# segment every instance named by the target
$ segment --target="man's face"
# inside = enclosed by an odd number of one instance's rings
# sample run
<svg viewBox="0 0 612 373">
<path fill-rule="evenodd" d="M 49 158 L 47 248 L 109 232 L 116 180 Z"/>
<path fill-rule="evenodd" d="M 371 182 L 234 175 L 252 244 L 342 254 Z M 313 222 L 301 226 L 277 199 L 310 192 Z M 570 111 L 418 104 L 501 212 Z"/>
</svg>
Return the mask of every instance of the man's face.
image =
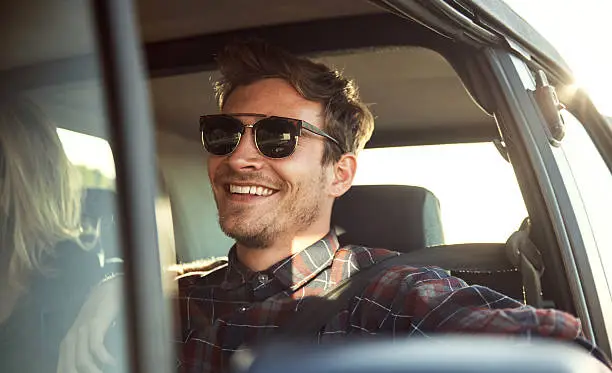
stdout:
<svg viewBox="0 0 612 373">
<path fill-rule="evenodd" d="M 315 225 L 327 224 L 328 229 L 333 199 L 326 191 L 331 178 L 331 166 L 321 166 L 325 139 L 303 130 L 294 153 L 289 157 L 281 159 L 269 159 L 260 154 L 255 145 L 252 129 L 248 128 L 245 132 L 238 146 L 233 153 L 227 156 L 210 156 L 208 160 L 208 171 L 218 210 L 220 226 L 225 233 L 248 248 L 267 248 L 277 239 L 284 240 L 305 231 Z M 250 85 L 237 87 L 228 98 L 223 109 L 223 113 L 255 113 L 300 119 L 323 129 L 323 105 L 305 99 L 289 84 L 284 79 L 262 79 Z M 238 118 L 245 124 L 251 124 L 261 118 L 244 116 Z"/>
</svg>

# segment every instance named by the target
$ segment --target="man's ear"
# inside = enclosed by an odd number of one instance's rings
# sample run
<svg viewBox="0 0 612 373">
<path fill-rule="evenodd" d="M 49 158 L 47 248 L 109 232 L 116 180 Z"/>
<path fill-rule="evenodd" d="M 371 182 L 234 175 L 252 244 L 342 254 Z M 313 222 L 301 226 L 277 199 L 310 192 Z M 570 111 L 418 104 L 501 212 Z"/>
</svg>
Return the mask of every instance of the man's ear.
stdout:
<svg viewBox="0 0 612 373">
<path fill-rule="evenodd" d="M 334 172 L 332 183 L 330 187 L 330 194 L 334 197 L 339 197 L 345 193 L 351 187 L 357 168 L 357 157 L 351 153 L 347 153 L 342 155 L 339 161 L 333 165 L 333 174 Z"/>
</svg>

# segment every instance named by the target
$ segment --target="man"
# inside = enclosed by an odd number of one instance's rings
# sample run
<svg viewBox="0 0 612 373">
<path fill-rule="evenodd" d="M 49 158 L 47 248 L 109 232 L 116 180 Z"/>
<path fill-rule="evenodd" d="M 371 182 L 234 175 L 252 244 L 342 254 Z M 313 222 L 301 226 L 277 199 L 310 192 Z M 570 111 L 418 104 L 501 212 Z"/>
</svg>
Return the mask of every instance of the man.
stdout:
<svg viewBox="0 0 612 373">
<path fill-rule="evenodd" d="M 206 372 L 227 371 L 232 354 L 245 345 L 254 345 L 277 334 L 305 305 L 346 278 L 376 263 L 398 254 L 392 251 L 355 246 L 340 247 L 330 223 L 333 202 L 350 188 L 357 166 L 356 154 L 362 149 L 373 131 L 373 116 L 360 98 L 354 83 L 327 67 L 289 54 L 260 42 L 247 42 L 229 46 L 218 58 L 222 79 L 216 86 L 221 114 L 202 116 L 200 123 L 203 144 L 209 153 L 208 172 L 218 210 L 220 227 L 237 242 L 229 251 L 227 266 L 208 276 L 187 276 L 180 279 L 179 292 L 181 329 L 178 334 L 180 370 Z M 572 316 L 556 310 L 536 310 L 486 288 L 471 286 L 439 269 L 396 266 L 373 277 L 358 297 L 354 298 L 319 331 L 320 341 L 363 335 L 424 335 L 436 332 L 495 333 L 548 336 L 582 343 L 580 322 Z M 111 358 L 99 353 L 97 359 L 103 362 Z"/>
<path fill-rule="evenodd" d="M 386 250 L 352 246 L 340 247 L 330 227 L 333 202 L 350 188 L 357 168 L 356 154 L 363 148 L 373 131 L 373 117 L 360 98 L 353 83 L 325 66 L 293 56 L 264 44 L 252 42 L 228 47 L 218 60 L 223 78 L 216 86 L 221 114 L 201 117 L 202 140 L 209 153 L 208 171 L 218 210 L 221 229 L 237 241 L 229 253 L 229 264 L 218 284 L 207 284 L 198 277 L 181 285 L 182 320 L 191 320 L 184 324 L 181 359 L 184 367 L 197 367 L 203 371 L 227 370 L 230 356 L 244 344 L 254 344 L 278 332 L 312 296 L 317 296 L 357 271 L 396 254 Z M 568 339 L 580 336 L 580 322 L 571 316 L 554 310 L 534 310 L 486 288 L 472 287 L 438 269 L 399 266 L 379 275 L 320 331 L 321 340 L 332 339 L 342 335 L 395 334 L 421 335 L 433 332 L 476 332 L 526 334 L 531 333 Z M 302 125 L 298 137 L 291 129 Z"/>
</svg>

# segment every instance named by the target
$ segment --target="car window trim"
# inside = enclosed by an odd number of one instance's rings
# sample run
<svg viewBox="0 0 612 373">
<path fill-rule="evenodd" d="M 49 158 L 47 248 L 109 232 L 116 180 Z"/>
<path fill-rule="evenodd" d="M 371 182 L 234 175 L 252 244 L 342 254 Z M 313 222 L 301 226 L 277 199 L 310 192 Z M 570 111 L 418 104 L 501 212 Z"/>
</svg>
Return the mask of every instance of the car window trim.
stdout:
<svg viewBox="0 0 612 373">
<path fill-rule="evenodd" d="M 525 148 L 528 164 L 532 168 L 549 215 L 553 230 L 563 258 L 567 278 L 578 316 L 583 320 L 584 331 L 587 338 L 593 339 L 593 332 L 578 273 L 564 222 L 554 190 L 551 172 L 555 173 L 552 155 L 548 149 L 542 149 L 541 143 L 547 139 L 532 101 L 528 97 L 527 92 L 510 54 L 504 51 L 490 48 L 483 52 L 494 79 L 498 80 L 502 88 L 498 100 L 502 100 L 508 108 L 500 107 L 500 119 L 504 122 L 515 122 L 514 126 L 518 136 L 514 141 L 520 141 Z M 557 169 L 555 181 L 561 180 Z M 511 160 L 514 154 L 510 154 Z"/>
<path fill-rule="evenodd" d="M 159 254 L 156 230 L 154 199 L 156 195 L 156 183 L 154 127 L 147 92 L 145 70 L 139 37 L 134 19 L 135 9 L 132 1 L 122 0 L 94 0 L 92 9 L 97 33 L 97 40 L 104 86 L 105 101 L 111 129 L 110 141 L 116 161 L 120 240 L 125 258 L 125 296 L 127 311 L 126 329 L 129 362 L 133 372 L 167 372 L 172 370 L 173 352 L 172 347 L 170 310 L 163 296 Z"/>
<path fill-rule="evenodd" d="M 538 161 L 532 161 L 551 217 L 551 221 L 558 241 L 568 277 L 571 291 L 577 306 L 577 313 L 583 324 L 583 331 L 586 337 L 607 353 L 610 354 L 610 343 L 605 327 L 605 322 L 601 307 L 598 303 L 598 296 L 590 290 L 595 288 L 594 279 L 589 274 L 588 260 L 585 261 L 586 249 L 576 215 L 572 208 L 568 190 L 561 176 L 561 172 L 552 152 L 545 131 L 544 120 L 533 97 L 523 85 L 513 60 L 514 57 L 504 51 L 489 49 L 487 51 L 493 68 L 501 78 L 505 80 L 512 89 L 514 103 L 522 125 L 520 130 L 525 131 L 526 138 L 530 142 L 529 147 Z"/>
</svg>

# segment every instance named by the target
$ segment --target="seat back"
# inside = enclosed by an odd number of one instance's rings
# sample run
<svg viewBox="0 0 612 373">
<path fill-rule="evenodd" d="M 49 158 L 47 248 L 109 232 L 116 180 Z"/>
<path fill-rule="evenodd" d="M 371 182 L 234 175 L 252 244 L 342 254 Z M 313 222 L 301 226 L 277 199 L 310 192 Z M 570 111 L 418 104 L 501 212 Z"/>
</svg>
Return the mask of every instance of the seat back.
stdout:
<svg viewBox="0 0 612 373">
<path fill-rule="evenodd" d="M 443 244 L 444 238 L 441 219 L 439 202 L 433 193 L 422 187 L 398 185 L 361 185 L 353 187 L 335 202 L 332 215 L 332 223 L 338 230 L 340 242 L 344 244 L 353 244 L 371 247 L 379 247 L 402 252 L 407 252 L 426 247 Z"/>
<path fill-rule="evenodd" d="M 84 222 L 97 225 L 99 230 L 98 235 L 98 243 L 101 250 L 106 258 L 122 257 L 118 245 L 117 228 L 115 224 L 117 203 L 117 199 L 116 192 L 111 190 L 92 188 L 88 188 L 85 193 L 85 197 L 82 208 L 82 217 Z"/>
<path fill-rule="evenodd" d="M 526 236 L 518 244 L 512 240 L 507 243 L 468 243 L 445 246 L 438 199 L 428 190 L 420 187 L 392 185 L 376 185 L 374 186 L 354 186 L 335 203 L 332 216 L 332 222 L 340 232 L 339 239 L 341 244 L 352 244 L 390 249 L 408 254 L 413 265 L 438 266 L 445 269 L 470 284 L 486 286 L 515 299 L 525 302 L 525 294 L 534 293 L 534 289 L 524 289 L 523 266 L 519 265 L 514 252 L 530 247 L 528 237 L 522 228 L 512 236 Z M 533 246 L 528 252 L 539 254 Z"/>
</svg>

